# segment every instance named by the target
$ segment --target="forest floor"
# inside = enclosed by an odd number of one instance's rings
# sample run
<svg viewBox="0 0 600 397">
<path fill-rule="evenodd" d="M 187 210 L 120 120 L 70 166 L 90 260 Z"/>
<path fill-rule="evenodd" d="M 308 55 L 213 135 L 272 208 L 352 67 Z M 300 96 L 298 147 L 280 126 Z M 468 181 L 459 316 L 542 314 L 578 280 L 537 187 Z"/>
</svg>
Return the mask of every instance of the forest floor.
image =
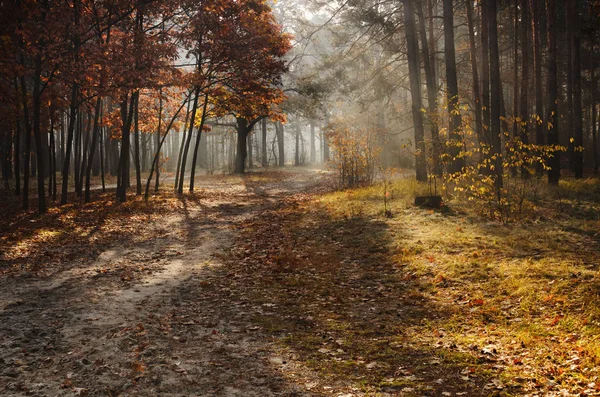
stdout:
<svg viewBox="0 0 600 397">
<path fill-rule="evenodd" d="M 600 309 L 597 304 L 600 288 L 600 197 L 597 180 L 565 185 L 541 199 L 533 217 L 508 225 L 482 219 L 467 206 L 456 203 L 450 211 L 437 212 L 412 207 L 413 195 L 424 188 L 404 179 L 395 183 L 391 205 L 392 217 L 384 217 L 380 187 L 335 193 L 327 174 L 305 169 L 250 174 L 244 177 L 203 176 L 195 194 L 178 197 L 166 191 L 152 197 L 148 206 L 137 197 L 124 204 L 114 203 L 113 193 L 95 192 L 94 203 L 52 207 L 46 216 L 17 212 L 18 202 L 10 202 L 0 220 L 0 395 L 14 396 L 435 396 L 600 395 Z"/>
</svg>

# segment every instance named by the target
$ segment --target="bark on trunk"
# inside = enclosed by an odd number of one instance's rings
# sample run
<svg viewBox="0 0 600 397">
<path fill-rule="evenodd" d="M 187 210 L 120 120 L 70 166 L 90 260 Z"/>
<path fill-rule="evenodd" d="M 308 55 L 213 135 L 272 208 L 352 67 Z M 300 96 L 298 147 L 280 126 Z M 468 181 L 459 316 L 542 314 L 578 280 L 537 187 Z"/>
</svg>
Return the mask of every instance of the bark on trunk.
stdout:
<svg viewBox="0 0 600 397">
<path fill-rule="evenodd" d="M 238 117 L 236 118 L 237 126 L 237 148 L 236 152 L 235 161 L 234 174 L 244 174 L 245 170 L 245 163 L 247 155 L 247 137 L 249 130 L 248 126 L 248 122 L 246 119 Z"/>
<path fill-rule="evenodd" d="M 462 147 L 462 122 L 460 112 L 458 92 L 458 86 L 456 65 L 454 31 L 453 0 L 443 0 L 443 7 L 444 29 L 444 40 L 446 63 L 447 95 L 449 117 L 450 121 L 449 129 L 450 147 L 450 153 L 452 160 L 449 166 L 449 171 L 452 173 L 460 172 L 463 168 L 464 162 L 460 155 Z"/>
<path fill-rule="evenodd" d="M 416 30 L 411 0 L 403 0 L 404 9 L 405 31 L 407 46 L 409 70 L 409 77 L 411 89 L 412 105 L 412 113 L 414 129 L 415 149 L 416 153 L 415 157 L 416 173 L 416 179 L 419 181 L 427 181 L 427 175 L 423 120 L 421 111 L 422 105 L 421 86 L 419 64 L 420 64 L 418 43 L 416 37 Z"/>
<path fill-rule="evenodd" d="M 119 164 L 119 176 L 117 184 L 116 198 L 121 202 L 126 202 L 126 194 L 129 183 L 130 163 L 130 135 L 135 103 L 136 103 L 140 91 L 136 90 L 132 95 L 128 105 L 127 97 L 126 96 L 121 106 L 121 115 L 123 122 L 121 152 Z"/>
<path fill-rule="evenodd" d="M 315 131 L 315 126 L 313 121 L 311 121 L 310 124 L 310 163 L 315 165 L 316 161 L 316 152 Z"/>
<path fill-rule="evenodd" d="M 284 154 L 285 156 L 284 147 L 284 126 L 281 122 L 277 122 L 276 125 L 276 131 L 278 146 L 278 165 L 281 167 L 285 166 L 285 161 Z"/>
<path fill-rule="evenodd" d="M 488 16 L 490 60 L 491 94 L 491 102 L 490 117 L 491 129 L 492 155 L 494 159 L 495 185 L 499 190 L 503 185 L 503 171 L 502 167 L 501 134 L 500 122 L 501 110 L 501 102 L 502 90 L 500 76 L 500 67 L 498 43 L 497 28 L 497 9 L 495 0 L 482 0 L 488 7 Z"/>
<path fill-rule="evenodd" d="M 154 188 L 155 192 L 159 192 L 160 176 L 160 168 L 161 166 L 160 161 L 161 157 L 160 146 L 161 136 L 162 118 L 163 106 L 162 91 L 162 87 L 159 91 L 159 104 L 158 125 L 158 129 L 156 135 L 156 144 L 159 164 L 158 162 L 156 169 L 155 186 Z"/>
<path fill-rule="evenodd" d="M 136 101 L 134 119 L 134 159 L 136 174 L 136 195 L 141 195 L 142 193 L 141 173 L 140 152 L 140 142 L 139 119 L 139 101 L 140 100 Z"/>
<path fill-rule="evenodd" d="M 567 66 L 567 115 L 567 133 L 566 137 L 567 155 L 569 167 L 573 172 L 575 169 L 574 164 L 574 145 L 572 141 L 572 137 L 574 139 L 574 103 L 574 72 L 573 68 L 574 64 L 574 42 L 575 38 L 574 33 L 575 23 L 574 16 L 575 12 L 574 8 L 575 2 L 574 0 L 565 0 L 566 14 L 566 28 L 567 38 L 566 42 Z"/>
<path fill-rule="evenodd" d="M 433 149 L 433 169 L 436 175 L 441 175 L 442 169 L 440 162 L 440 154 L 441 146 L 439 134 L 439 127 L 437 121 L 437 85 L 435 79 L 435 66 L 432 61 L 430 54 L 430 49 L 425 26 L 425 20 L 421 1 L 417 1 L 416 4 L 419 21 L 419 30 L 421 42 L 426 81 L 429 113 L 428 115 Z"/>
<path fill-rule="evenodd" d="M 514 37 L 513 48 L 513 119 L 514 117 L 512 137 L 515 138 L 519 135 L 520 128 L 516 119 L 519 115 L 519 85 L 518 72 L 519 68 L 518 63 L 519 31 L 519 0 L 514 0 L 514 10 L 513 27 L 514 31 L 513 33 Z M 515 176 L 516 172 L 516 168 L 511 167 L 511 171 Z"/>
<path fill-rule="evenodd" d="M 295 133 L 295 152 L 294 165 L 296 166 L 300 165 L 300 143 L 301 129 L 300 125 L 299 120 L 296 120 Z"/>
<path fill-rule="evenodd" d="M 86 203 L 90 201 L 90 194 L 91 174 L 92 172 L 94 155 L 99 133 L 99 127 L 100 115 L 102 107 L 102 100 L 100 96 L 99 96 L 96 103 L 95 110 L 94 123 L 92 133 L 92 140 L 90 148 L 90 156 L 87 167 L 86 171 L 85 194 L 84 200 Z"/>
<path fill-rule="evenodd" d="M 30 172 L 31 138 L 31 123 L 29 118 L 29 114 L 26 85 L 24 76 L 20 77 L 22 96 L 24 121 L 25 127 L 24 158 L 23 187 L 22 208 L 26 211 L 29 207 L 29 182 Z"/>
<path fill-rule="evenodd" d="M 531 0 L 532 26 L 532 34 L 533 54 L 535 81 L 535 90 L 536 112 L 535 122 L 536 130 L 536 145 L 544 145 L 545 141 L 544 128 L 542 120 L 544 118 L 543 97 L 542 65 L 541 48 L 542 45 L 540 33 L 540 9 L 538 0 Z M 542 169 L 540 164 L 537 170 L 541 172 Z"/>
<path fill-rule="evenodd" d="M 15 107 L 16 109 L 16 126 L 14 144 L 14 165 L 15 187 L 15 193 L 18 197 L 21 193 L 21 184 L 20 180 L 21 168 L 21 164 L 20 162 L 22 153 L 21 148 L 20 142 L 22 133 L 20 118 L 21 120 L 20 110 L 21 106 L 17 104 Z M 15 77 L 14 84 L 15 92 L 15 96 L 17 99 L 19 95 L 18 82 Z"/>
<path fill-rule="evenodd" d="M 183 126 L 183 135 L 181 141 L 181 143 L 177 160 L 177 166 L 175 175 L 174 190 L 176 192 L 178 191 L 181 163 L 184 149 L 186 141 L 186 134 L 188 122 L 190 114 L 190 106 L 192 102 L 188 101 L 185 120 Z"/>
<path fill-rule="evenodd" d="M 594 174 L 598 175 L 599 167 L 598 149 L 597 134 L 597 117 L 596 94 L 596 89 L 595 66 L 594 60 L 595 52 L 595 42 L 593 36 L 594 36 L 593 32 L 590 36 L 590 67 L 591 99 L 591 108 L 592 130 L 592 146 L 593 160 Z"/>
<path fill-rule="evenodd" d="M 263 119 L 261 124 L 262 124 L 261 146 L 261 162 L 263 167 L 267 167 L 268 166 L 267 145 L 267 120 Z"/>
<path fill-rule="evenodd" d="M 475 29 L 473 11 L 473 6 L 471 0 L 466 0 L 467 10 L 467 19 L 469 31 L 469 35 L 471 54 L 470 54 L 472 74 L 473 74 L 473 90 L 475 113 L 476 133 L 479 143 L 487 143 L 484 135 L 482 115 L 482 104 L 480 88 L 479 76 L 476 57 L 477 51 L 476 52 Z"/>
<path fill-rule="evenodd" d="M 570 0 L 572 10 L 572 22 L 574 32 L 572 37 L 573 65 L 572 69 L 573 77 L 573 133 L 574 137 L 573 158 L 573 169 L 575 174 L 575 178 L 582 179 L 584 175 L 583 162 L 583 113 L 581 75 L 581 37 L 580 30 L 579 15 L 576 4 L 576 0 Z"/>
<path fill-rule="evenodd" d="M 487 134 L 486 140 L 491 146 L 492 142 L 490 127 L 491 120 L 490 119 L 490 73 L 489 50 L 489 9 L 487 5 L 487 0 L 480 1 L 481 13 L 481 36 L 482 58 L 482 111 L 483 127 Z"/>
<path fill-rule="evenodd" d="M 206 118 L 207 109 L 208 101 L 208 94 L 206 94 L 204 98 L 204 102 L 202 112 L 200 125 L 197 133 L 194 151 L 192 163 L 190 173 L 190 183 L 189 190 L 191 194 L 194 189 L 194 184 L 196 167 L 199 149 L 200 144 L 202 135 L 202 131 Z"/>
<path fill-rule="evenodd" d="M 253 160 L 253 142 L 252 135 L 250 132 L 247 137 L 247 142 L 248 162 L 248 168 L 251 169 L 254 167 Z"/>
<path fill-rule="evenodd" d="M 71 159 L 71 155 L 73 143 L 77 112 L 78 85 L 75 83 L 72 88 L 70 110 L 67 134 L 67 139 L 64 159 L 63 162 L 62 179 L 61 204 L 67 204 L 68 198 L 68 184 Z"/>
<path fill-rule="evenodd" d="M 556 17 L 556 0 L 546 0 L 547 20 L 548 60 L 548 81 L 547 85 L 548 89 L 548 145 L 559 145 L 559 126 L 558 103 L 558 87 L 557 64 L 557 45 L 556 38 L 557 34 Z M 548 180 L 551 185 L 558 185 L 560 178 L 560 150 L 554 150 L 549 160 L 548 165 L 550 169 L 548 172 Z"/>
<path fill-rule="evenodd" d="M 183 190 L 185 171 L 188 153 L 191 142 L 192 135 L 194 124 L 197 108 L 200 89 L 196 87 L 194 95 L 194 101 L 190 118 L 188 134 L 186 141 L 180 168 L 179 184 L 177 190 L 178 194 L 183 194 Z"/>
<path fill-rule="evenodd" d="M 526 146 L 529 142 L 528 130 L 529 122 L 529 103 L 528 99 L 529 77 L 529 37 L 528 24 L 527 22 L 530 18 L 528 6 L 529 0 L 521 0 L 521 7 L 523 24 L 521 31 L 521 80 L 520 95 L 519 130 L 519 137 L 522 144 Z M 529 175 L 527 164 L 523 164 L 521 168 L 521 176 L 526 179 Z M 522 150 L 526 152 L 527 151 L 524 147 Z"/>
</svg>

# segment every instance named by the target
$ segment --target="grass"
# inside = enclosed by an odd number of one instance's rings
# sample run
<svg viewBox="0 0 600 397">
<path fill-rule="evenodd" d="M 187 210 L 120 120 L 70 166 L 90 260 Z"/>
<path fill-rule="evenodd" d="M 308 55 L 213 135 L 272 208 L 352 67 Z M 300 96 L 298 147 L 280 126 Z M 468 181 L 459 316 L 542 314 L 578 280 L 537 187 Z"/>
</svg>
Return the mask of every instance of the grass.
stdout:
<svg viewBox="0 0 600 397">
<path fill-rule="evenodd" d="M 243 222 L 238 243 L 228 255 L 232 277 L 226 295 L 232 301 L 248 301 L 264 310 L 251 317 L 278 350 L 294 363 L 284 368 L 284 375 L 295 383 L 305 380 L 315 395 L 457 395 L 467 396 L 574 395 L 600 395 L 596 377 L 600 376 L 600 274 L 597 269 L 600 262 L 600 184 L 597 179 L 579 180 L 566 179 L 556 188 L 541 187 L 531 209 L 507 225 L 481 217 L 476 204 L 456 199 L 447 201 L 448 210 L 442 212 L 414 208 L 414 196 L 426 194 L 429 188 L 410 179 L 399 179 L 389 189 L 390 218 L 383 211 L 384 188 L 380 186 L 285 199 L 263 217 Z M 0 229 L 12 231 L 0 235 L 0 272 L 17 273 L 24 269 L 50 273 L 63 262 L 87 254 L 90 247 L 118 237 L 149 240 L 157 237 L 136 235 L 142 225 L 174 211 L 181 212 L 212 190 L 180 199 L 168 189 L 151 198 L 150 206 L 134 196 L 127 204 L 116 204 L 112 193 L 95 192 L 93 203 L 51 207 L 47 215 L 39 218 L 33 210 L 13 217 L 5 216 Z M 208 186 L 233 184 L 247 190 L 260 192 L 261 184 L 280 181 L 288 176 L 272 172 L 241 177 L 206 177 Z M 48 247 L 60 246 L 56 264 L 41 262 Z M 7 214 L 20 203 L 15 198 L 13 205 L 5 207 Z"/>
<path fill-rule="evenodd" d="M 412 206 L 415 195 L 426 194 L 428 187 L 404 178 L 393 183 L 389 205 L 393 217 L 383 216 L 383 186 L 378 186 L 323 194 L 302 205 L 294 212 L 281 213 L 271 221 L 283 224 L 282 237 L 260 242 L 261 249 L 276 253 L 280 259 L 262 275 L 268 295 L 258 288 L 252 299 L 277 302 L 285 307 L 285 316 L 272 315 L 255 319 L 276 332 L 281 348 L 295 352 L 300 363 L 330 383 L 342 383 L 367 395 L 402 392 L 406 395 L 441 395 L 445 392 L 463 395 L 549 395 L 560 393 L 595 395 L 600 390 L 595 383 L 600 373 L 600 310 L 597 305 L 600 290 L 598 224 L 600 209 L 599 180 L 566 180 L 557 188 L 539 190 L 536 209 L 507 225 L 481 218 L 471 202 L 449 201 L 450 212 L 423 210 Z M 300 323 L 289 319 L 308 316 L 311 321 Z M 251 231 L 260 233 L 261 225 L 253 225 Z"/>
</svg>

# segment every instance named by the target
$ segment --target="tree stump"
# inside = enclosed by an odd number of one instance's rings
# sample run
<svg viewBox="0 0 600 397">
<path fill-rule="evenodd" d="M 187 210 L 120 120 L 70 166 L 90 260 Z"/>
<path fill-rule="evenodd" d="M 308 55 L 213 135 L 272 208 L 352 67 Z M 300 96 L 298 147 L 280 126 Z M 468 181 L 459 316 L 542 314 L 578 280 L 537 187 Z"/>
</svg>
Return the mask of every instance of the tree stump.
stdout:
<svg viewBox="0 0 600 397">
<path fill-rule="evenodd" d="M 440 209 L 442 206 L 442 197 L 440 196 L 435 195 L 432 195 L 428 196 L 417 196 L 414 203 L 416 207 L 417 206 L 423 208 L 436 209 Z"/>
</svg>

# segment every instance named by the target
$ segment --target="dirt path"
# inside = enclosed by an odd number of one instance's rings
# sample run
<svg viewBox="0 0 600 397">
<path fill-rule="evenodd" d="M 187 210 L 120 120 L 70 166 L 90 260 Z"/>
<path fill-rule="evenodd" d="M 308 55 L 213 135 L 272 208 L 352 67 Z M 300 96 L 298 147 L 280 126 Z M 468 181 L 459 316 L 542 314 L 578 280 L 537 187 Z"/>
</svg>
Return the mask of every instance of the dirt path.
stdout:
<svg viewBox="0 0 600 397">
<path fill-rule="evenodd" d="M 285 360 L 273 353 L 250 318 L 266 309 L 238 298 L 227 300 L 230 275 L 221 258 L 232 247 L 239 225 L 286 203 L 292 196 L 318 188 L 320 177 L 316 172 L 299 172 L 271 181 L 240 179 L 238 183 L 210 181 L 198 187 L 217 194 L 219 198 L 186 200 L 183 211 L 167 215 L 158 222 L 147 223 L 146 230 L 131 231 L 148 237 L 114 242 L 86 260 L 80 258 L 63 266 L 65 270 L 48 277 L 3 277 L 0 281 L 0 394 L 8 396 L 126 396 L 130 395 L 151 396 L 293 396 L 308 395 L 303 385 L 295 385 L 283 379 L 278 370 Z"/>
</svg>

